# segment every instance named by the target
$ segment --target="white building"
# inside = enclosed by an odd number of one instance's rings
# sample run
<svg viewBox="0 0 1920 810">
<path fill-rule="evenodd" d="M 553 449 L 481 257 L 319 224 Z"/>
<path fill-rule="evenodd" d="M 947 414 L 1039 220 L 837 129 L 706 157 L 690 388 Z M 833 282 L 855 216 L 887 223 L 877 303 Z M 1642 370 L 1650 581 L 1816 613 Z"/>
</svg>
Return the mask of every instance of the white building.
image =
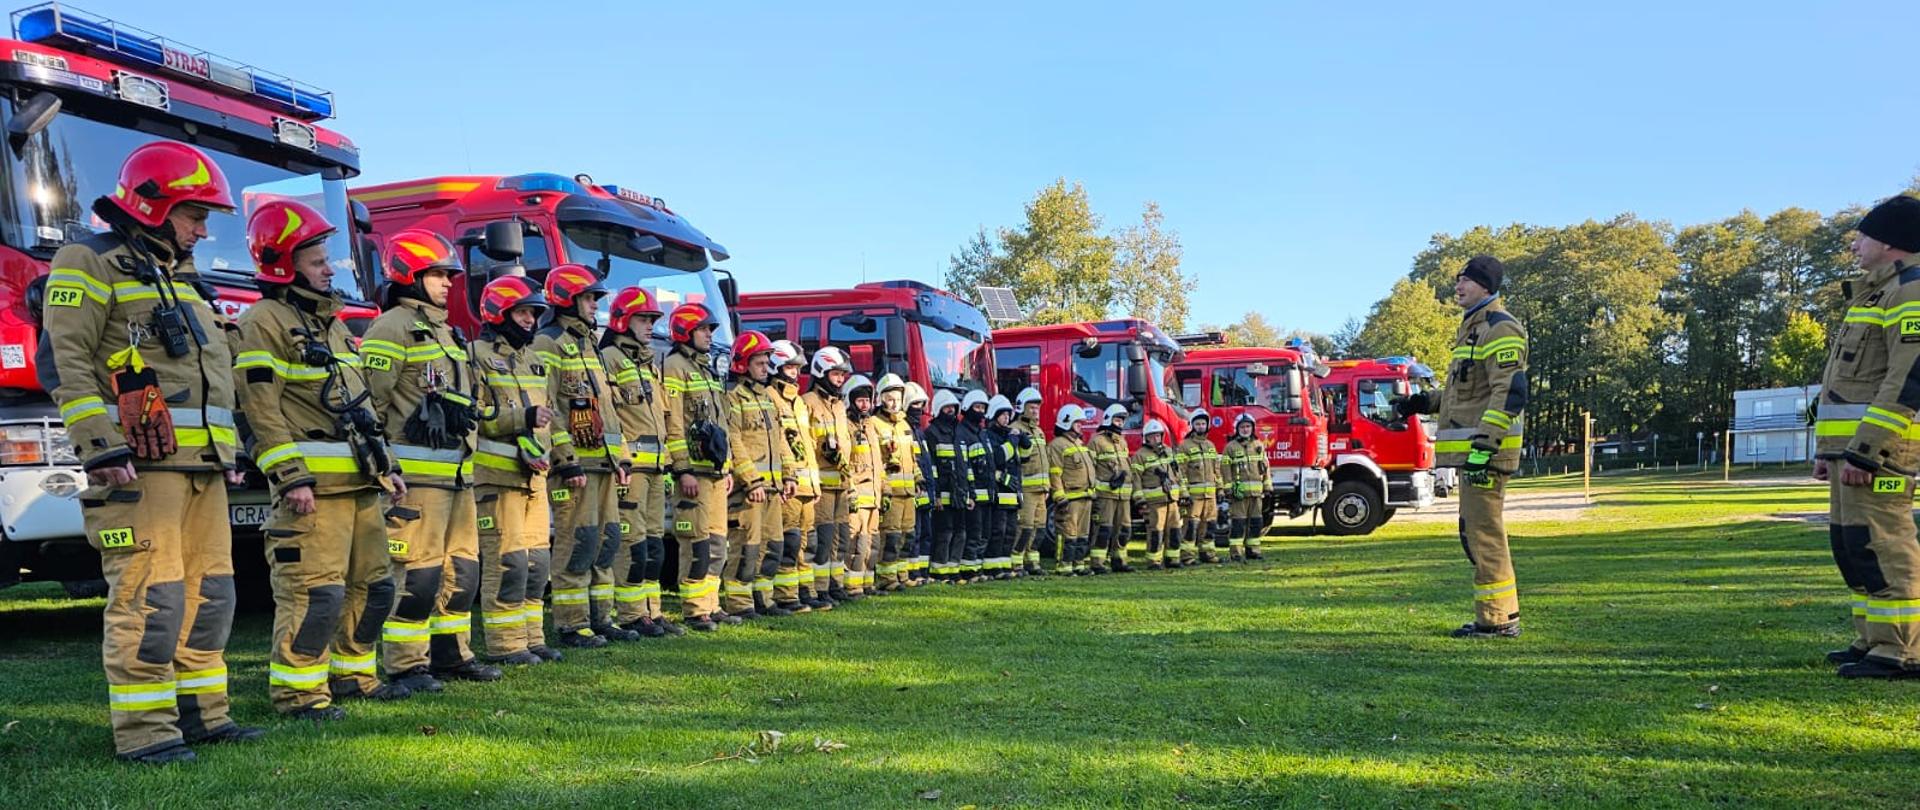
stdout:
<svg viewBox="0 0 1920 810">
<path fill-rule="evenodd" d="M 1809 402 L 1817 401 L 1820 385 L 1802 387 L 1744 390 L 1734 392 L 1731 461 L 1735 463 L 1810 461 L 1813 453 L 1813 437 L 1809 414 Z"/>
</svg>

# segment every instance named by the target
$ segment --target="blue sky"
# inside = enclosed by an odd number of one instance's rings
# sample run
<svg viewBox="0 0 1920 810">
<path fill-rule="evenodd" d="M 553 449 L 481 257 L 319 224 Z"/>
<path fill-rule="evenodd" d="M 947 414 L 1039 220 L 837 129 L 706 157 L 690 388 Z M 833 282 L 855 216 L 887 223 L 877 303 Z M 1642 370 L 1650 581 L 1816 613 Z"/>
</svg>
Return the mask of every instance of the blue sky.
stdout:
<svg viewBox="0 0 1920 810">
<path fill-rule="evenodd" d="M 1329 331 L 1367 310 L 1433 234 L 1514 221 L 1559 224 L 1627 212 L 1684 223 L 1799 204 L 1825 211 L 1897 191 L 1920 167 L 1920 100 L 1912 54 L 1920 2 L 1875 0 L 1839 5 L 1775 1 L 1582 4 L 1503 3 L 1237 4 L 1028 3 L 908 4 L 363 2 L 174 4 L 89 0 L 82 7 L 336 91 L 340 128 L 361 145 L 368 182 L 450 173 L 582 172 L 658 195 L 729 249 L 746 289 L 817 287 L 902 276 L 937 282 L 948 257 L 977 227 L 1015 224 L 1028 197 L 1057 176 L 1083 182 L 1109 226 L 1135 220 L 1143 201 L 1156 199 L 1185 244 L 1196 321 L 1228 322 L 1255 308 L 1279 325 Z"/>
</svg>

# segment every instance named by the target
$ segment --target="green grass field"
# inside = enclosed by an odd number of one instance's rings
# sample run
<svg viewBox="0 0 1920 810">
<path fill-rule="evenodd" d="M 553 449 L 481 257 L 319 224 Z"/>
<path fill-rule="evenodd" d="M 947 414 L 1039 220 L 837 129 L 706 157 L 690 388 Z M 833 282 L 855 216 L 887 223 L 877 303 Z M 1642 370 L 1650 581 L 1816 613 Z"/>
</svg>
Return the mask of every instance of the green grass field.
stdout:
<svg viewBox="0 0 1920 810">
<path fill-rule="evenodd" d="M 1830 564 L 1824 527 L 1772 516 L 1824 510 L 1824 488 L 1723 484 L 1714 474 L 1597 478 L 1595 506 L 1576 520 L 1512 525 L 1527 633 L 1520 641 L 1460 641 L 1444 635 L 1469 616 L 1469 570 L 1449 526 L 1394 524 L 1363 540 L 1276 536 L 1262 565 L 929 590 L 707 635 L 630 644 L 395 705 L 353 705 L 351 721 L 324 728 L 274 721 L 265 700 L 267 615 L 243 616 L 230 648 L 238 717 L 273 727 L 267 742 L 207 751 L 196 766 L 146 770 L 112 762 L 96 636 L 98 602 L 70 602 L 39 585 L 0 593 L 0 806 L 457 806 L 702 807 L 1640 806 L 1909 807 L 1920 805 L 1920 683 L 1842 683 L 1820 654 L 1845 642 L 1844 590 Z M 1567 486 L 1568 481 L 1525 481 L 1520 492 Z M 756 739 L 764 730 L 785 734 L 776 748 Z"/>
</svg>

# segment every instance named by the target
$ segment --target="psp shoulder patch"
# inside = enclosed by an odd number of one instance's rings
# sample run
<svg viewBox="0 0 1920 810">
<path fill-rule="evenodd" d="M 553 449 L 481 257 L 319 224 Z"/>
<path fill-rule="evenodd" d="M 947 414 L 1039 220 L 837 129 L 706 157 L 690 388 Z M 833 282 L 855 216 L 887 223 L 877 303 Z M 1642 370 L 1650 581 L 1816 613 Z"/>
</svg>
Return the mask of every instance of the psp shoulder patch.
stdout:
<svg viewBox="0 0 1920 810">
<path fill-rule="evenodd" d="M 393 368 L 391 358 L 383 355 L 371 354 L 364 357 L 365 366 L 370 369 L 384 371 L 389 371 Z"/>
<path fill-rule="evenodd" d="M 1899 332 L 1901 341 L 1905 343 L 1920 342 L 1920 317 L 1902 318 L 1899 323 Z"/>
</svg>

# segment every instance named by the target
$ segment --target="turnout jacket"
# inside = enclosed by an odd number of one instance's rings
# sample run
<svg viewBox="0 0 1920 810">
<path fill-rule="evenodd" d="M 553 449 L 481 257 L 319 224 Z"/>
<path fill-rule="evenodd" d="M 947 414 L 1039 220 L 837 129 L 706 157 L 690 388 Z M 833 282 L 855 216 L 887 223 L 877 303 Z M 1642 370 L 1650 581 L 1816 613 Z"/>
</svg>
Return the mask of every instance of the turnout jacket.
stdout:
<svg viewBox="0 0 1920 810">
<path fill-rule="evenodd" d="M 348 434 L 349 425 L 337 411 L 360 399 L 356 407 L 372 410 L 365 397 L 368 387 L 349 329 L 337 316 L 342 304 L 336 295 L 289 285 L 275 297 L 261 298 L 238 319 L 238 342 L 233 377 L 249 432 L 249 453 L 265 476 L 275 497 L 302 486 L 313 486 L 315 495 L 332 495 L 377 487 L 378 483 L 356 456 Z M 309 366 L 308 348 L 322 349 L 333 361 Z M 372 435 L 364 439 L 385 446 L 384 436 Z"/>
<path fill-rule="evenodd" d="M 1462 466 L 1472 448 L 1493 451 L 1492 466 L 1510 472 L 1517 467 L 1523 435 L 1522 415 L 1529 401 L 1527 332 L 1496 295 L 1465 314 L 1455 336 L 1451 372 L 1437 404 L 1438 432 L 1435 443 L 1437 466 Z"/>
<path fill-rule="evenodd" d="M 1832 460 L 1843 459 L 1870 471 L 1886 470 L 1905 476 L 1920 471 L 1920 432 L 1914 425 L 1915 410 L 1920 407 L 1920 261 L 1892 263 L 1867 270 L 1858 281 L 1849 283 L 1853 290 L 1843 322 L 1831 348 L 1823 374 L 1815 425 L 1817 457 Z"/>
</svg>

